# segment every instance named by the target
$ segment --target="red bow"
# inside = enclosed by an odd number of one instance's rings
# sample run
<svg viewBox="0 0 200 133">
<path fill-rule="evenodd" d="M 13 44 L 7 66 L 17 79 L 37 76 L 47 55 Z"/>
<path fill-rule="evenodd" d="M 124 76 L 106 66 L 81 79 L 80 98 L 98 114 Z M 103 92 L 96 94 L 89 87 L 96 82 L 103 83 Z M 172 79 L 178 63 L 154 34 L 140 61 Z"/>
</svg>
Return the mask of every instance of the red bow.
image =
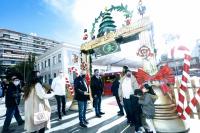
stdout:
<svg viewBox="0 0 200 133">
<path fill-rule="evenodd" d="M 166 83 L 175 83 L 175 78 L 172 71 L 170 67 L 167 66 L 169 65 L 166 65 L 162 67 L 155 75 L 151 76 L 142 70 L 140 69 L 138 69 L 138 72 L 135 72 L 135 76 L 137 80 L 139 85 L 141 85 L 147 81 L 160 81 L 161 83 L 161 85 L 160 86 L 163 92 L 166 93 L 170 90 L 168 86 L 167 87 Z"/>
</svg>

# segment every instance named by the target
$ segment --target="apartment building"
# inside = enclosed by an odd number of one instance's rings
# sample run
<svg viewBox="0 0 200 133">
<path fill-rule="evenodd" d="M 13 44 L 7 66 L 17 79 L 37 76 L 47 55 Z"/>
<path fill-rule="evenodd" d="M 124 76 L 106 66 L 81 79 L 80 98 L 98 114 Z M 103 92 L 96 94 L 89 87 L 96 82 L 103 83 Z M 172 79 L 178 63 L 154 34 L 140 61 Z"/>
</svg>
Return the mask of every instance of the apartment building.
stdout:
<svg viewBox="0 0 200 133">
<path fill-rule="evenodd" d="M 37 56 L 41 55 L 45 52 L 50 48 L 54 46 L 59 45 L 60 43 L 56 41 L 40 37 L 14 31 L 13 31 L 6 29 L 0 29 L 0 65 L 3 66 L 10 66 L 15 65 L 21 62 L 26 60 L 28 58 L 28 54 L 31 53 L 35 54 Z"/>
</svg>

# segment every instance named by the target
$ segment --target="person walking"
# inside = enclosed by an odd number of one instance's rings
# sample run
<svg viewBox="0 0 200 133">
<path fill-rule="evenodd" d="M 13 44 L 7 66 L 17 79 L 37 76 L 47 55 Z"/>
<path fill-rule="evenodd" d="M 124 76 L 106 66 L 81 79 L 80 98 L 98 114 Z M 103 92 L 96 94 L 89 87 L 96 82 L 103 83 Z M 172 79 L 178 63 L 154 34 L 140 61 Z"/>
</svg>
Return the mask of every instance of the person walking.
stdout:
<svg viewBox="0 0 200 133">
<path fill-rule="evenodd" d="M 91 88 L 93 101 L 93 105 L 95 109 L 96 117 L 99 117 L 100 119 L 101 115 L 106 114 L 103 112 L 101 112 L 101 99 L 103 91 L 103 83 L 101 78 L 99 74 L 99 70 L 97 69 L 95 69 L 94 72 L 94 74 L 91 79 Z"/>
<path fill-rule="evenodd" d="M 18 77 L 14 75 L 11 79 L 13 81 L 9 84 L 5 97 L 5 104 L 7 109 L 6 112 L 6 116 L 3 127 L 2 133 L 5 133 L 10 132 L 9 126 L 10 126 L 11 121 L 13 117 L 13 114 L 19 126 L 24 124 L 24 120 L 21 119 L 23 118 L 21 118 L 18 106 L 20 104 L 21 94 L 22 91 L 20 87 L 20 81 Z"/>
<path fill-rule="evenodd" d="M 124 107 L 127 117 L 128 120 L 127 123 L 133 125 L 134 121 L 133 111 L 132 109 L 130 96 L 134 94 L 134 90 L 138 88 L 138 84 L 135 77 L 133 76 L 131 71 L 127 69 L 125 74 L 121 79 L 118 94 L 119 92 L 120 102 L 123 103 Z"/>
<path fill-rule="evenodd" d="M 125 115 L 124 114 L 123 107 L 120 101 L 118 91 L 120 83 L 119 81 L 120 77 L 118 74 L 114 76 L 116 77 L 115 78 L 112 84 L 111 89 L 111 90 L 113 94 L 113 96 L 115 96 L 118 106 L 120 110 L 119 112 L 118 110 L 118 115 L 121 116 Z"/>
<path fill-rule="evenodd" d="M 74 83 L 75 94 L 75 98 L 78 102 L 79 119 L 80 123 L 79 123 L 81 127 L 85 127 L 87 128 L 88 121 L 86 119 L 87 102 L 88 99 L 89 101 L 89 98 L 90 92 L 85 79 L 86 73 L 86 71 L 82 70 L 79 76 L 75 78 Z"/>
<path fill-rule="evenodd" d="M 150 132 L 148 133 L 156 133 L 156 130 L 153 123 L 153 120 L 152 120 L 155 114 L 155 107 L 154 103 L 158 97 L 156 95 L 152 88 L 153 87 L 147 84 L 144 84 L 144 86 L 142 90 L 143 90 L 144 94 L 144 96 L 139 98 L 139 102 L 142 106 L 142 110 L 144 115 L 145 115 L 147 125 L 149 126 L 150 130 Z"/>
<path fill-rule="evenodd" d="M 62 70 L 61 71 L 60 69 L 59 74 L 56 78 L 53 79 L 51 87 L 53 90 L 55 94 L 55 96 L 57 103 L 57 108 L 59 120 L 63 119 L 62 118 L 61 111 L 61 103 L 62 105 L 62 111 L 63 115 L 66 115 L 66 90 L 65 81 L 64 74 Z"/>
<path fill-rule="evenodd" d="M 24 90 L 24 97 L 25 103 L 24 107 L 25 115 L 25 123 L 24 128 L 27 132 L 31 133 L 35 133 L 40 132 L 38 133 L 43 133 L 45 132 L 45 128 L 49 128 L 51 127 L 50 123 L 50 119 L 51 109 L 48 99 L 54 96 L 54 93 L 51 91 L 44 88 L 43 87 L 41 83 L 41 81 L 37 71 L 33 71 L 31 75 L 27 85 Z M 49 115 L 48 116 L 48 120 L 39 124 L 34 123 L 34 114 L 42 111 L 47 111 Z"/>
</svg>

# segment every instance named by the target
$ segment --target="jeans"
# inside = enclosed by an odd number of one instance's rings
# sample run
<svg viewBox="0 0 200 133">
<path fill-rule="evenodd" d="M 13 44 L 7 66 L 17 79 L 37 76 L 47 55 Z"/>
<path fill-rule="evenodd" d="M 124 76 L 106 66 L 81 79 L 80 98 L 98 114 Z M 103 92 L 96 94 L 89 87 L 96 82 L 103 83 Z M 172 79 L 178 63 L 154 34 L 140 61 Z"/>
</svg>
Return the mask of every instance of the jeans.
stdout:
<svg viewBox="0 0 200 133">
<path fill-rule="evenodd" d="M 23 121 L 20 115 L 19 110 L 17 105 L 12 107 L 7 107 L 6 114 L 6 116 L 3 127 L 3 130 L 7 130 L 9 127 L 13 116 L 13 114 L 15 118 L 19 125 L 22 121 Z"/>
<path fill-rule="evenodd" d="M 96 115 L 100 115 L 101 109 L 101 96 L 96 96 L 95 98 L 94 96 L 94 101 L 93 102 L 95 103 L 93 103 L 95 110 Z"/>
<path fill-rule="evenodd" d="M 84 122 L 86 119 L 86 113 L 87 105 L 87 101 L 78 101 L 78 107 L 79 115 L 79 119 L 80 123 L 84 123 Z"/>
<path fill-rule="evenodd" d="M 66 101 L 65 95 L 62 96 L 56 95 L 55 96 L 57 102 L 57 106 L 58 114 L 59 118 L 61 118 L 61 102 L 62 104 L 62 111 L 65 116 L 66 111 L 65 113 L 65 109 Z"/>
<path fill-rule="evenodd" d="M 120 101 L 119 96 L 115 96 L 116 100 L 120 110 L 120 113 L 123 114 L 124 113 L 123 108 L 123 107 Z"/>
<path fill-rule="evenodd" d="M 133 117 L 133 113 L 131 104 L 131 100 L 129 99 L 127 99 L 123 98 L 124 108 L 127 115 L 127 117 L 128 121 L 133 122 L 134 122 Z"/>
</svg>

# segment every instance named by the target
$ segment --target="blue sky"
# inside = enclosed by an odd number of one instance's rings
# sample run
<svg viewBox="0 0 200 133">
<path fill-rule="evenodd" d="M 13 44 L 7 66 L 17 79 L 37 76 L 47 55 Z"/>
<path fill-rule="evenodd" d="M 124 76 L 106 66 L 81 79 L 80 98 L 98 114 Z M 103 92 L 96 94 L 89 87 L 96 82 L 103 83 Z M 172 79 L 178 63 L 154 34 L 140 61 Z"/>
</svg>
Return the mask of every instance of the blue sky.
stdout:
<svg viewBox="0 0 200 133">
<path fill-rule="evenodd" d="M 39 36 L 57 40 L 58 41 L 67 41 L 67 35 L 71 35 L 70 27 L 71 28 L 73 28 L 72 19 L 69 10 L 67 15 L 66 13 L 64 18 L 62 15 L 58 15 L 58 13 L 56 9 L 54 10 L 52 6 L 45 0 L 1 0 L 0 3 L 0 28 L 4 28 L 13 30 L 29 34 L 31 33 L 35 33 Z M 74 3 L 70 1 L 67 6 L 69 6 L 69 4 L 73 4 Z"/>
<path fill-rule="evenodd" d="M 136 20 L 138 16 L 137 9 L 137 5 L 139 0 L 0 0 L 0 28 L 4 28 L 21 32 L 29 34 L 31 33 L 35 33 L 39 36 L 59 41 L 60 42 L 65 42 L 77 45 L 81 45 L 83 42 L 82 38 L 83 34 L 83 29 L 87 28 L 89 33 L 91 30 L 91 26 L 94 20 L 105 7 L 110 7 L 110 5 L 118 5 L 122 3 L 128 6 L 129 10 L 133 10 L 133 16 L 132 21 Z M 158 48 L 160 53 L 164 52 L 167 50 L 162 51 L 165 46 L 164 41 L 164 35 L 167 34 L 179 35 L 181 40 L 171 45 L 178 45 L 176 44 L 186 45 L 192 49 L 195 43 L 196 39 L 200 38 L 200 19 L 198 19 L 199 14 L 200 10 L 199 6 L 200 4 L 199 0 L 150 0 L 143 0 L 144 4 L 148 7 L 145 15 L 150 17 L 154 25 L 156 47 Z M 124 18 L 120 17 L 124 15 L 120 14 L 121 13 L 112 14 L 114 21 L 119 23 L 124 22 Z"/>
</svg>

